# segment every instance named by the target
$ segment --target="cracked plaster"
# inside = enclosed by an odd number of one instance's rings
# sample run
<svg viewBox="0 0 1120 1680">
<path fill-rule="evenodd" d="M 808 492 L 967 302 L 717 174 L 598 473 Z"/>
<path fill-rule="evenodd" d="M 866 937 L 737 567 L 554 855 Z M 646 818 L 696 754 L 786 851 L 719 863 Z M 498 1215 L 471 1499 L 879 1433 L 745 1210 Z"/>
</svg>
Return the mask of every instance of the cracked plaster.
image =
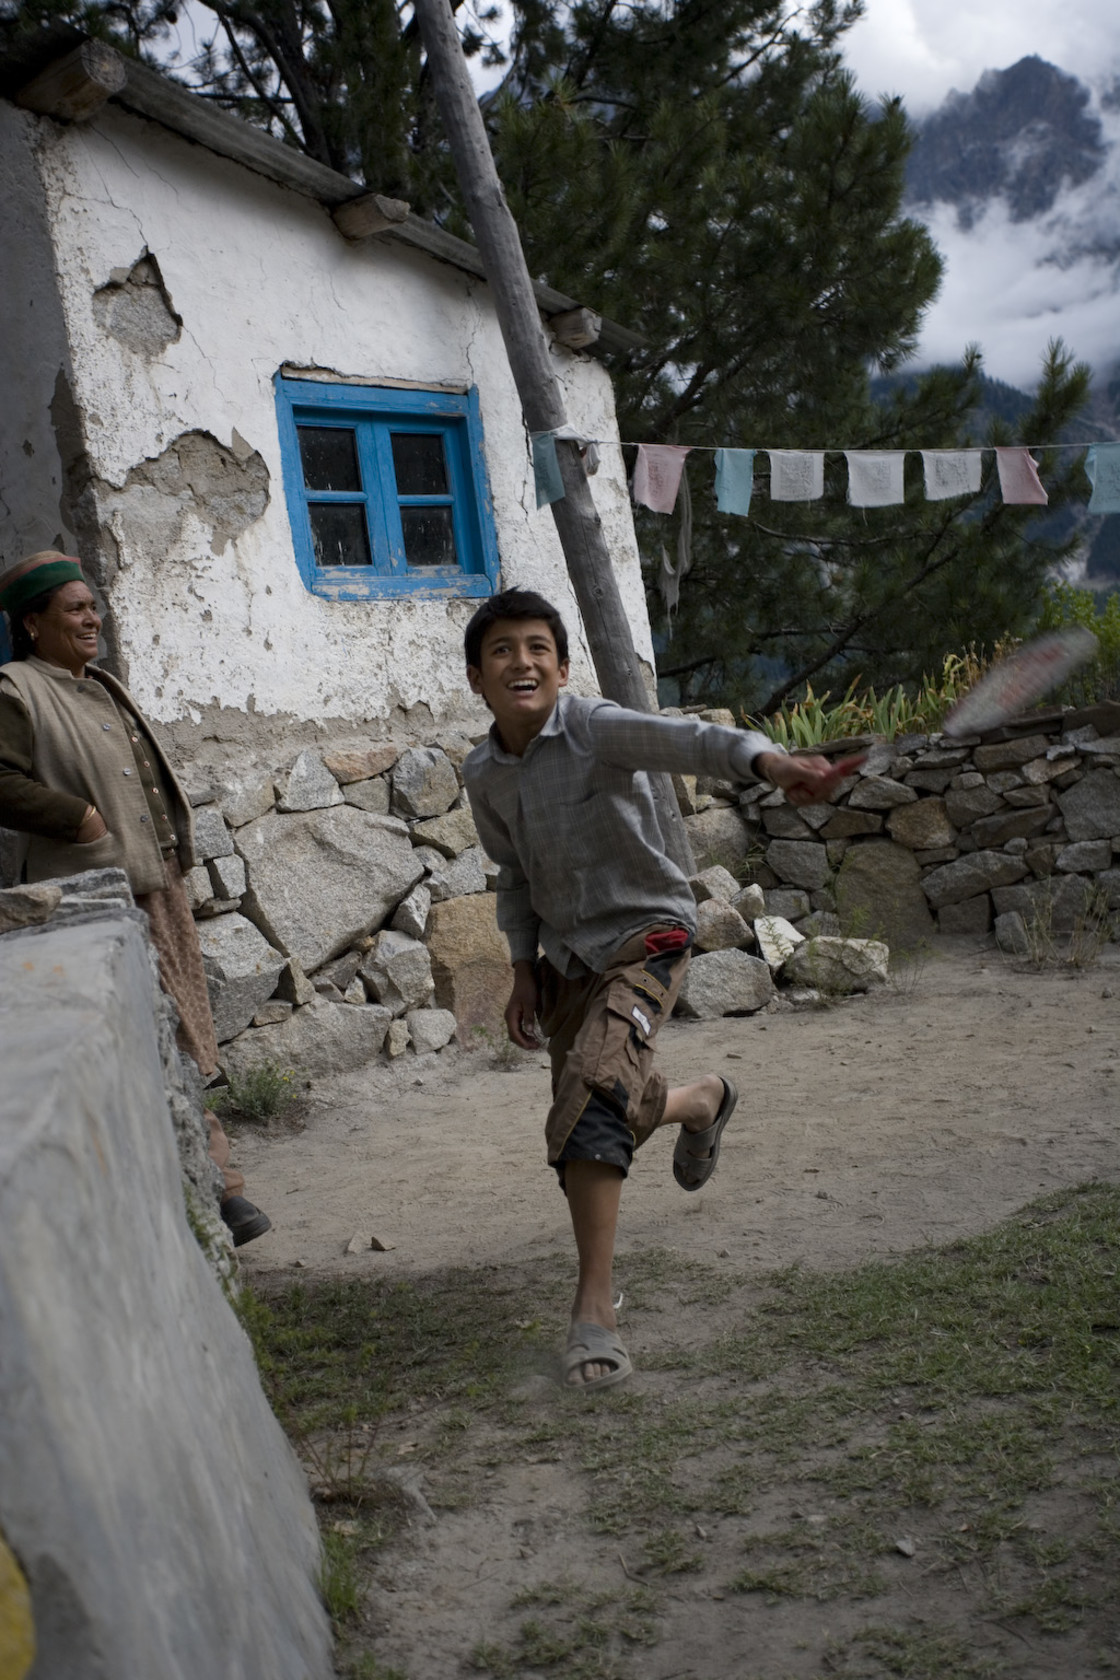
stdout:
<svg viewBox="0 0 1120 1680">
<path fill-rule="evenodd" d="M 365 603 L 335 603 L 307 593 L 296 569 L 284 496 L 272 380 L 282 364 L 333 368 L 356 380 L 477 385 L 504 583 L 537 588 L 555 600 L 573 629 L 573 688 L 587 693 L 596 687 L 552 518 L 533 506 L 531 469 L 520 409 L 487 288 L 464 273 L 387 242 L 356 246 L 340 239 L 323 207 L 111 106 L 86 126 L 40 124 L 39 161 L 73 368 L 72 393 L 84 433 L 83 492 L 94 501 L 93 547 L 107 595 L 121 672 L 153 719 L 228 742 L 368 729 L 408 717 L 420 728 L 456 718 L 485 723 L 462 678 L 462 631 L 477 602 L 413 597 Z M 652 670 L 652 651 L 621 451 L 608 445 L 592 485 L 642 660 Z M 605 369 L 578 353 L 553 350 L 571 422 L 596 438 L 616 436 L 612 391 Z M 166 318 L 146 299 L 144 321 L 165 324 L 137 350 L 109 319 L 127 288 L 154 292 Z"/>
</svg>

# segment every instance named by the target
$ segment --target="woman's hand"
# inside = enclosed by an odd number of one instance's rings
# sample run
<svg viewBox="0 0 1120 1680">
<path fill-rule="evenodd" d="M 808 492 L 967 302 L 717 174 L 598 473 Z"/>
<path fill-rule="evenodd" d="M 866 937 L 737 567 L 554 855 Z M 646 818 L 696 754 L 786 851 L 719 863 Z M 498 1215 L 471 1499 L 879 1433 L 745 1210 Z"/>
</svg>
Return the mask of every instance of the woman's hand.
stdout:
<svg viewBox="0 0 1120 1680">
<path fill-rule="evenodd" d="M 522 1048 L 529 1050 L 539 1049 L 542 1042 L 535 1022 L 539 1003 L 539 993 L 534 962 L 520 960 L 514 964 L 514 984 L 504 1017 L 510 1039 Z"/>
<path fill-rule="evenodd" d="M 95 807 L 89 806 L 75 837 L 77 844 L 91 843 L 105 836 L 109 832 L 102 817 Z"/>
</svg>

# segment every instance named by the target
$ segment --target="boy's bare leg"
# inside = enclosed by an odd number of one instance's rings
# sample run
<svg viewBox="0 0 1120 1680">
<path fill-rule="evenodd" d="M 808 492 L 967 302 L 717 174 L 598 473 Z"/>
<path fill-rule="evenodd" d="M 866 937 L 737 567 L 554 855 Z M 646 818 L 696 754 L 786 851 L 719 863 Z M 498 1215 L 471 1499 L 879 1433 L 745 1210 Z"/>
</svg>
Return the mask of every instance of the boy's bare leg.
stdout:
<svg viewBox="0 0 1120 1680">
<path fill-rule="evenodd" d="M 702 1131 L 714 1122 L 725 1095 L 724 1081 L 717 1075 L 709 1074 L 688 1085 L 670 1089 L 667 1095 L 665 1110 L 659 1125 L 684 1125 L 689 1131 Z"/>
<path fill-rule="evenodd" d="M 617 1324 L 613 1301 L 613 1257 L 623 1181 L 622 1171 L 606 1162 L 579 1159 L 565 1163 L 565 1187 L 579 1259 L 579 1275 L 571 1322 L 591 1322 L 613 1331 Z M 588 1360 L 571 1375 L 572 1386 L 579 1386 L 609 1373 L 609 1365 Z"/>
</svg>

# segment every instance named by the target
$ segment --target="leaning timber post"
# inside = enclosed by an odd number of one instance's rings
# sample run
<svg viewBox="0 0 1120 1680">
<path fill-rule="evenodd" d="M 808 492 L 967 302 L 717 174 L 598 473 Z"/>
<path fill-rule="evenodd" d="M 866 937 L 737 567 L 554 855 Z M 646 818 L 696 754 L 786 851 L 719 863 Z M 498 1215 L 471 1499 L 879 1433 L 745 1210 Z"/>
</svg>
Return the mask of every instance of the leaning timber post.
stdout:
<svg viewBox="0 0 1120 1680">
<path fill-rule="evenodd" d="M 414 0 L 437 100 L 471 223 L 495 301 L 497 316 L 528 429 L 532 433 L 555 431 L 567 421 L 515 221 L 505 200 L 476 96 L 469 76 L 449 0 Z M 566 496 L 550 504 L 603 695 L 635 711 L 651 709 L 601 524 L 577 444 L 558 439 L 557 453 Z M 694 870 L 691 849 L 669 776 L 650 775 L 666 849 L 688 875 Z"/>
</svg>

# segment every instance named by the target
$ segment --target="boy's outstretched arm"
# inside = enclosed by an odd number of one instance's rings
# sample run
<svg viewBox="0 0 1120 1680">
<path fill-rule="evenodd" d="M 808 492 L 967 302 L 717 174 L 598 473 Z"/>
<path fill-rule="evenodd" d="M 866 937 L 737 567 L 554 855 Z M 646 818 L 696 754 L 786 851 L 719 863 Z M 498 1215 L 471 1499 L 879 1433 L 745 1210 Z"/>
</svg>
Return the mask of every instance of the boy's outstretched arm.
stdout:
<svg viewBox="0 0 1120 1680">
<path fill-rule="evenodd" d="M 539 1006 L 539 993 L 535 962 L 522 959 L 513 963 L 513 988 L 504 1016 L 510 1039 L 525 1050 L 539 1049 L 541 1042 L 536 1026 L 536 1018 Z"/>
<path fill-rule="evenodd" d="M 863 762 L 863 754 L 831 761 L 820 755 L 805 756 L 781 753 L 762 752 L 756 755 L 753 762 L 754 774 L 785 790 L 789 804 L 800 805 L 828 802 L 844 779 Z"/>
</svg>

